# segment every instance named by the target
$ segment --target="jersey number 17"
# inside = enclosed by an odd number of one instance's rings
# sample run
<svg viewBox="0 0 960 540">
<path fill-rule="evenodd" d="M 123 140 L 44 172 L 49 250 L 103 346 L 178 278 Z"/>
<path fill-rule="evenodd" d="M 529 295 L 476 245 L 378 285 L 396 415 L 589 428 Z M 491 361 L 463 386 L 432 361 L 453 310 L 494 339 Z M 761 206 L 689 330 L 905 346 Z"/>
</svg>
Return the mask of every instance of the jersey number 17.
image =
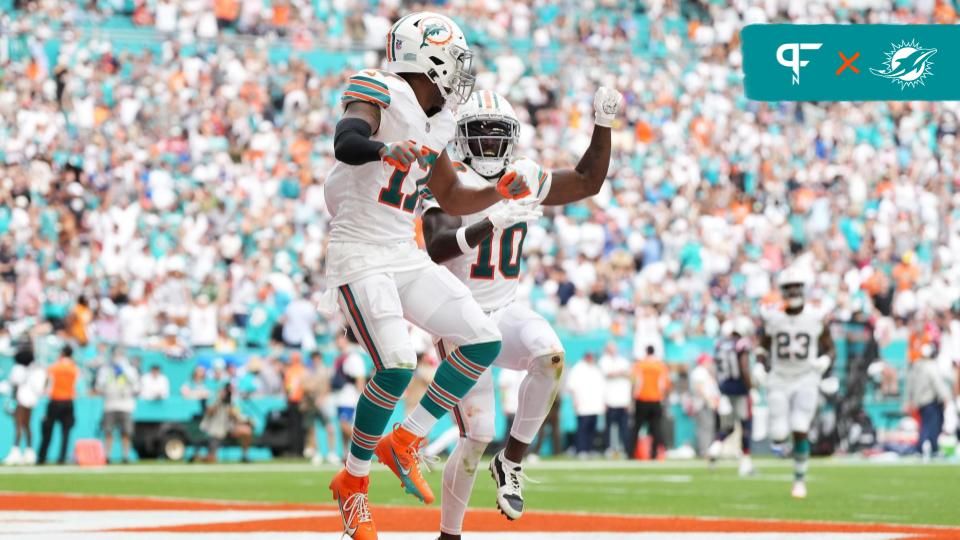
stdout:
<svg viewBox="0 0 960 540">
<path fill-rule="evenodd" d="M 428 171 L 424 177 L 416 181 L 414 193 L 406 194 L 402 192 L 403 184 L 413 165 L 406 170 L 395 169 L 389 179 L 387 186 L 381 189 L 378 200 L 380 203 L 411 213 L 415 210 L 420 194 L 420 188 L 428 183 L 432 172 L 432 167 L 440 155 L 437 152 L 424 146 L 420 148 L 425 152 L 422 159 L 425 163 Z"/>
</svg>

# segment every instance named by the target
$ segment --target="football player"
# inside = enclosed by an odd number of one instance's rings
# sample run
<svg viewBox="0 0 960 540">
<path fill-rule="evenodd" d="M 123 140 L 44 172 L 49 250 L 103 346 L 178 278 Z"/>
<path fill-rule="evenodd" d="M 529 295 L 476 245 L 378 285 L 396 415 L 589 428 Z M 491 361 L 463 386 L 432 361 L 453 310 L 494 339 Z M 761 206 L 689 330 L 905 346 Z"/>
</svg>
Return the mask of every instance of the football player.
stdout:
<svg viewBox="0 0 960 540">
<path fill-rule="evenodd" d="M 432 262 L 414 241 L 414 213 L 422 186 L 427 186 L 440 205 L 452 214 L 472 214 L 504 199 L 523 197 L 531 192 L 528 183 L 512 169 L 506 170 L 493 182 L 480 187 L 461 184 L 445 149 L 453 138 L 456 126 L 450 105 L 465 103 L 475 85 L 471 69 L 473 56 L 459 27 L 446 16 L 420 11 L 397 20 L 387 35 L 387 71 L 365 70 L 351 76 L 341 99 L 345 111 L 335 130 L 335 163 L 326 184 L 325 199 L 332 216 L 327 259 L 327 286 L 338 293 L 338 303 L 355 335 L 373 359 L 376 370 L 366 385 L 358 403 L 346 466 L 330 483 L 334 500 L 338 501 L 346 533 L 356 540 L 371 540 L 377 537 L 367 498 L 371 457 L 375 453 L 400 479 L 404 489 L 429 505 L 434 496 L 418 470 L 419 444 L 435 422 L 462 398 L 500 352 L 500 331 L 471 296 L 469 289 L 446 269 Z M 448 340 L 450 357 L 441 364 L 423 400 L 402 424 L 381 438 L 395 406 L 410 380 L 418 358 L 407 330 L 407 321 Z"/>
<path fill-rule="evenodd" d="M 505 448 L 493 458 L 488 467 L 497 486 L 497 505 L 508 519 L 518 519 L 523 511 L 521 461 L 555 400 L 564 363 L 564 349 L 555 332 L 543 317 L 515 300 L 520 276 L 521 252 L 531 216 L 511 210 L 512 203 L 504 203 L 460 218 L 449 213 L 428 186 L 421 199 L 424 237 L 429 257 L 445 264 L 457 278 L 466 284 L 485 312 L 489 313 L 500 329 L 504 343 L 495 364 L 504 368 L 527 371 L 519 390 L 519 405 Z M 574 169 L 547 171 L 527 158 L 511 162 L 519 137 L 520 122 L 506 98 L 488 91 L 478 91 L 458 111 L 455 147 L 462 160 L 461 179 L 478 189 L 493 184 L 512 167 L 537 180 L 532 190 L 535 201 L 547 205 L 564 205 L 597 194 L 606 178 L 611 154 L 611 125 L 624 100 L 616 90 L 600 88 L 594 97 L 595 125 L 590 144 Z M 493 438 L 495 405 L 492 375 L 488 370 L 453 412 L 462 436 L 444 468 L 441 519 L 441 539 L 460 538 L 463 519 L 479 463 L 485 448 Z M 437 342 L 440 353 L 447 354 L 456 344 L 444 337 Z"/>
<path fill-rule="evenodd" d="M 752 426 L 752 414 L 750 396 L 751 385 L 749 365 L 750 347 L 750 337 L 753 333 L 753 325 L 748 317 L 740 316 L 724 322 L 721 328 L 724 337 L 717 344 L 715 362 L 721 398 L 718 410 L 718 424 L 715 439 L 708 449 L 708 457 L 711 464 L 715 463 L 721 453 L 723 441 L 732 433 L 737 422 L 740 422 L 742 454 L 739 467 L 739 474 L 744 477 L 753 473 L 750 449 Z"/>
<path fill-rule="evenodd" d="M 770 419 L 770 433 L 772 441 L 777 444 L 785 443 L 789 434 L 793 433 L 794 482 L 791 494 L 795 498 L 805 498 L 807 494 L 805 479 L 810 451 L 807 435 L 816 411 L 821 379 L 831 367 L 834 350 L 834 344 L 828 327 L 825 323 L 825 313 L 805 303 L 806 279 L 796 268 L 788 268 L 779 274 L 778 283 L 784 302 L 784 309 L 765 313 L 758 359 L 768 367 L 767 386 L 767 397 Z"/>
</svg>

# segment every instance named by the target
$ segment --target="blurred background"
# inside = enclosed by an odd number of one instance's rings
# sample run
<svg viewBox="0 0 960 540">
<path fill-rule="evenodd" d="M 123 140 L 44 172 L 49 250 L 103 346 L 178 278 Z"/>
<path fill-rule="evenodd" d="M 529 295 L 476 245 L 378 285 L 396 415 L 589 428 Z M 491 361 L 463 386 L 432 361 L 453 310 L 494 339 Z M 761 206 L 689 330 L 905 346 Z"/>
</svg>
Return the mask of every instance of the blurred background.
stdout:
<svg viewBox="0 0 960 540">
<path fill-rule="evenodd" d="M 373 366 L 360 347 L 343 336 L 343 320 L 316 311 L 323 284 L 328 219 L 323 198 L 342 86 L 351 71 L 381 65 L 385 33 L 402 12 L 425 9 L 446 13 L 460 23 L 481 59 L 477 86 L 508 96 L 522 120 L 521 153 L 553 168 L 572 166 L 590 138 L 593 91 L 601 84 L 615 87 L 626 96 L 626 114 L 614 128 L 614 156 L 609 178 L 599 196 L 562 208 L 549 210 L 527 236 L 520 298 L 553 322 L 564 341 L 570 367 L 590 376 L 569 378 L 535 451 L 644 458 L 650 454 L 649 426 L 621 424 L 626 435 L 606 433 L 608 409 L 631 409 L 638 396 L 665 403 L 662 444 L 672 458 L 701 452 L 717 399 L 711 357 L 725 319 L 758 316 L 760 306 L 777 306 L 776 273 L 791 263 L 803 268 L 811 283 L 808 302 L 828 308 L 836 342 L 839 391 L 823 393 L 814 452 L 917 452 L 919 427 L 908 390 L 913 373 L 934 374 L 944 418 L 929 454 L 950 454 L 955 446 L 957 375 L 960 353 L 960 152 L 956 103 L 758 103 L 744 99 L 738 30 L 750 23 L 957 23 L 957 0 L 595 1 L 484 0 L 425 3 L 336 0 L 0 0 L 0 391 L 0 453 L 10 463 L 75 460 L 76 441 L 104 440 L 109 459 L 264 459 L 283 455 L 337 461 L 359 389 Z M 670 384 L 653 397 L 633 381 L 641 360 L 667 363 Z M 438 361 L 429 336 L 420 335 L 420 368 L 405 401 L 416 402 Z M 498 434 L 514 407 L 519 375 L 498 371 Z M 587 448 L 570 448 L 578 415 L 600 419 Z M 754 437 L 763 453 L 764 396 L 757 394 Z M 47 409 L 50 396 L 73 404 L 71 411 Z"/>
</svg>

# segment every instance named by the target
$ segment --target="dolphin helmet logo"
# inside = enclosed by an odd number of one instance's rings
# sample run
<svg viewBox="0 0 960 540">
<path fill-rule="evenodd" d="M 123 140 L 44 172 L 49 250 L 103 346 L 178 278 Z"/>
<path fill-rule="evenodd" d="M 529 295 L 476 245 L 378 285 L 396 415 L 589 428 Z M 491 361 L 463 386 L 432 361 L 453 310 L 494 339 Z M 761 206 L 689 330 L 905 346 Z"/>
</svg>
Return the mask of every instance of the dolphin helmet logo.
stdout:
<svg viewBox="0 0 960 540">
<path fill-rule="evenodd" d="M 870 68 L 870 72 L 877 76 L 889 79 L 893 82 L 899 84 L 901 89 L 923 85 L 925 79 L 933 74 L 931 57 L 938 51 L 934 48 L 924 49 L 914 40 L 913 40 L 909 42 L 903 41 L 898 45 L 893 43 L 891 52 L 885 53 L 886 57 L 885 65 L 883 69 Z"/>
<path fill-rule="evenodd" d="M 423 40 L 420 47 L 423 48 L 430 44 L 441 46 L 450 42 L 453 38 L 453 32 L 449 25 L 441 19 L 436 17 L 429 17 L 422 20 L 419 25 L 422 32 Z"/>
</svg>

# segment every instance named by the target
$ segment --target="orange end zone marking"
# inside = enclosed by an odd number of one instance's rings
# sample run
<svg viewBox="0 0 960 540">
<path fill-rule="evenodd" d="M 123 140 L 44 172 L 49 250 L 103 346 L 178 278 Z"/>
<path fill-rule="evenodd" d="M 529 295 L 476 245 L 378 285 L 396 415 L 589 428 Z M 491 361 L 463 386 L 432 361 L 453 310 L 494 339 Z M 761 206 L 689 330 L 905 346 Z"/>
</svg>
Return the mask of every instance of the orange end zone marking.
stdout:
<svg viewBox="0 0 960 540">
<path fill-rule="evenodd" d="M 841 523 L 743 519 L 723 519 L 664 516 L 638 516 L 537 512 L 526 512 L 522 520 L 511 522 L 504 520 L 495 511 L 471 509 L 465 520 L 465 530 L 479 532 L 729 532 L 737 533 L 764 532 L 798 533 L 802 532 L 847 533 L 901 533 L 912 539 L 943 540 L 960 537 L 960 528 L 881 524 Z M 341 530 L 342 525 L 335 506 L 315 504 L 258 503 L 159 498 L 94 496 L 80 495 L 0 493 L 0 510 L 51 511 L 169 510 L 190 511 L 233 510 L 284 510 L 317 511 L 318 516 L 228 522 L 114 529 L 110 532 L 329 532 Z M 379 530 L 398 532 L 437 531 L 439 524 L 439 508 L 391 507 L 373 507 Z"/>
</svg>

